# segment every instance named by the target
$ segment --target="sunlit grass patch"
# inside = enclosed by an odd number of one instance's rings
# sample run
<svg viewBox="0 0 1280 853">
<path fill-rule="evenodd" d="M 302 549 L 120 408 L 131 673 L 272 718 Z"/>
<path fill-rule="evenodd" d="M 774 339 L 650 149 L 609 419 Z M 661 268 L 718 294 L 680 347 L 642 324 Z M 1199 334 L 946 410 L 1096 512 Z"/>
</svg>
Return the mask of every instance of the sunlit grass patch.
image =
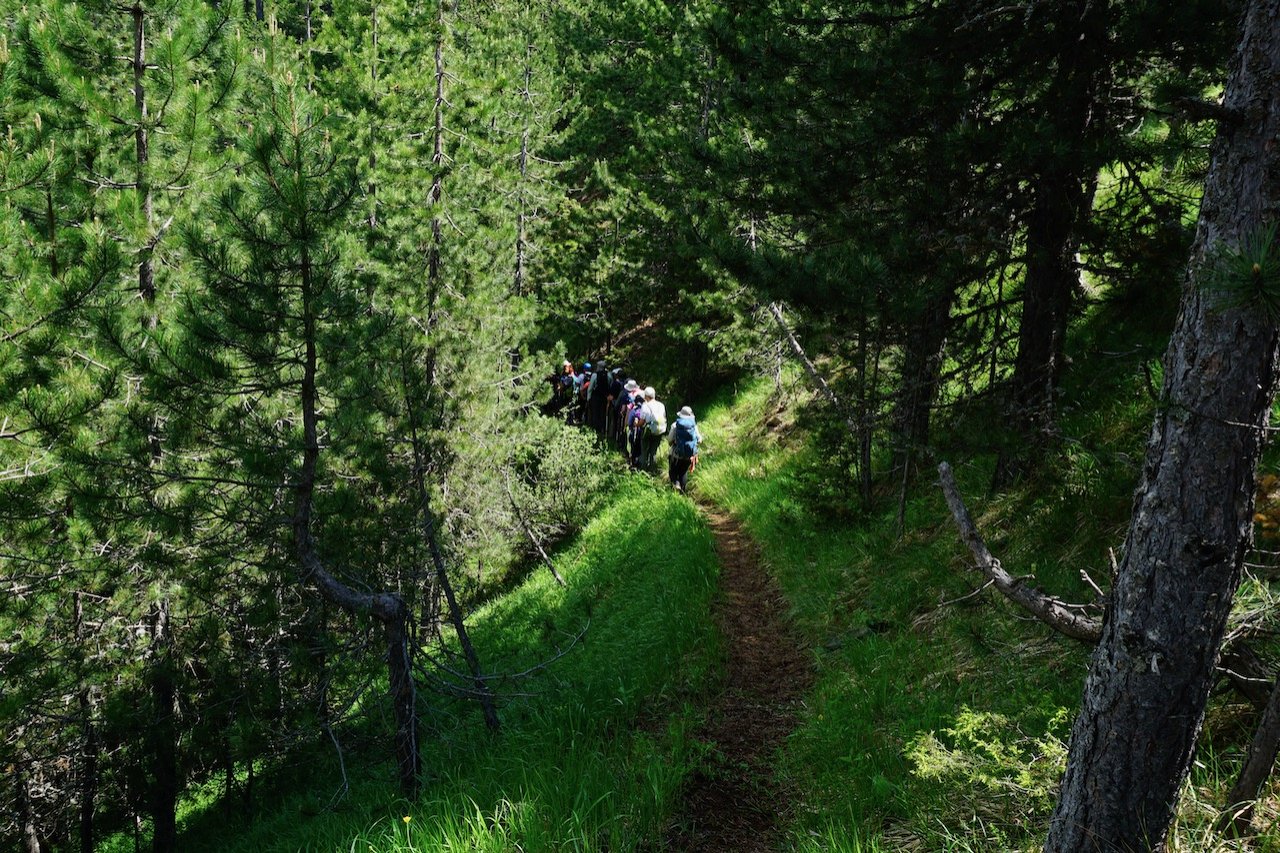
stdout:
<svg viewBox="0 0 1280 853">
<path fill-rule="evenodd" d="M 682 782 L 702 758 L 690 734 L 700 720 L 700 698 L 718 676 L 719 652 L 709 613 L 718 571 L 710 534 L 690 502 L 638 477 L 627 482 L 577 539 L 562 547 L 555 560 L 569 586 L 560 589 L 546 571 L 535 572 L 524 585 L 468 617 L 474 643 L 489 670 L 518 672 L 565 653 L 531 678 L 501 683 L 503 733 L 488 735 L 474 709 L 427 697 L 423 756 L 427 780 L 421 798 L 407 803 L 390 787 L 391 767 L 355 765 L 349 794 L 332 809 L 324 807 L 338 783 L 332 753 L 314 752 L 315 770 L 260 804 L 255 820 L 226 819 L 212 800 L 190 816 L 182 849 L 227 851 L 300 850 L 382 853 L 386 851 L 650 850 L 676 809 Z"/>
</svg>

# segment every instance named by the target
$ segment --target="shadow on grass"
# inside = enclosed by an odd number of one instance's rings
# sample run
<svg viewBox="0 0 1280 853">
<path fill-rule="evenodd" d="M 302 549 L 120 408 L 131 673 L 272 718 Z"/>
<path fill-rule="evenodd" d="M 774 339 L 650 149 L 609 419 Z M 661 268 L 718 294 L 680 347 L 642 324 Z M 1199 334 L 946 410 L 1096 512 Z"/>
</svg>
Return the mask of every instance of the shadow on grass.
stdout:
<svg viewBox="0 0 1280 853">
<path fill-rule="evenodd" d="M 319 810 L 337 785 L 333 754 L 318 752 L 314 773 L 280 775 L 252 823 L 227 817 L 212 798 L 191 803 L 184 825 L 183 850 L 326 850 L 389 851 L 558 849 L 626 851 L 654 848 L 686 777 L 700 757 L 688 736 L 697 721 L 696 701 L 718 674 L 719 654 L 708 614 L 717 574 L 711 536 L 690 503 L 646 481 L 632 477 L 578 538 L 561 549 L 555 560 L 569 587 L 559 589 L 544 572 L 469 617 L 476 646 L 489 668 L 517 672 L 552 656 L 590 623 L 580 642 L 561 659 L 528 679 L 503 685 L 503 733 L 490 737 L 472 709 L 445 704 L 426 712 L 433 733 L 422 750 L 428 780 L 418 801 L 406 802 L 395 793 L 390 766 L 356 766 L 350 793 L 336 810 Z"/>
</svg>

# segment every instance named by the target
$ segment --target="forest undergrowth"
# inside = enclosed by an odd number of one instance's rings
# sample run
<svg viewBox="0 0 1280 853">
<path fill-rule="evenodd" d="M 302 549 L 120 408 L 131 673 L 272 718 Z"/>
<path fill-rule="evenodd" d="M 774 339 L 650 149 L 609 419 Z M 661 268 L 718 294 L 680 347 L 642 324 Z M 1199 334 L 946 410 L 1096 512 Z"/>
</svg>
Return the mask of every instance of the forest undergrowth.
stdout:
<svg viewBox="0 0 1280 853">
<path fill-rule="evenodd" d="M 779 760 L 788 787 L 800 796 L 786 849 L 798 851 L 1040 851 L 1066 759 L 1066 743 L 1088 663 L 1089 649 L 1028 617 L 983 583 L 957 533 L 936 480 L 928 471 L 907 495 L 901 530 L 896 494 L 884 493 L 871 511 L 856 513 L 812 429 L 817 403 L 797 370 L 782 381 L 758 380 L 724 392 L 702 418 L 711 451 L 698 469 L 697 490 L 744 522 L 779 580 L 796 624 L 816 655 L 817 683 Z M 971 455 L 965 433 L 982 430 L 982 412 L 958 410 L 935 453 L 956 465 L 962 490 L 989 546 L 1013 575 L 1034 575 L 1040 586 L 1072 602 L 1092 599 L 1079 571 L 1105 580 L 1109 549 L 1121 546 L 1152 406 L 1139 350 L 1117 352 L 1093 341 L 1087 363 L 1077 364 L 1071 407 L 1062 420 L 1062 452 L 1044 476 L 991 496 L 994 456 Z M 1211 831 L 1257 719 L 1235 693 L 1222 692 L 1213 700 L 1170 850 L 1280 850 L 1280 785 L 1273 781 L 1259 805 L 1259 838 L 1226 842 Z M 1243 586 L 1238 610 L 1271 593 L 1252 577 Z"/>
<path fill-rule="evenodd" d="M 689 735 L 699 721 L 700 695 L 715 676 L 718 644 L 707 616 L 717 571 L 710 534 L 691 503 L 634 477 L 623 480 L 582 534 L 559 549 L 554 559 L 568 586 L 559 588 L 545 570 L 537 569 L 521 587 L 480 609 L 469 619 L 473 641 L 490 668 L 515 674 L 562 655 L 531 676 L 497 683 L 504 729 L 497 737 L 487 734 L 477 708 L 429 696 L 424 756 L 426 780 L 421 798 L 409 803 L 395 791 L 385 766 L 370 766 L 361 755 L 348 756 L 351 791 L 334 801 L 341 782 L 331 744 L 310 749 L 304 766 L 279 769 L 273 781 L 269 773 L 253 821 L 246 820 L 211 792 L 186 804 L 181 849 L 195 851 L 382 851 L 652 850 L 675 806 L 684 777 L 700 762 L 700 751 Z M 118 836 L 110 849 L 132 849 L 132 839 Z"/>
</svg>

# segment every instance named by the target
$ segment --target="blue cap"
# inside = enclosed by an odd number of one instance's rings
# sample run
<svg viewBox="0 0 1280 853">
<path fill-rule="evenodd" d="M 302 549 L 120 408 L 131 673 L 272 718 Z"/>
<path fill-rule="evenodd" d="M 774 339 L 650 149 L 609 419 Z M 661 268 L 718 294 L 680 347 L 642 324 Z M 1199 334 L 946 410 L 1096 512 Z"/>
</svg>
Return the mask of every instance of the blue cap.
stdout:
<svg viewBox="0 0 1280 853">
<path fill-rule="evenodd" d="M 581 368 L 585 371 L 592 370 L 592 364 L 589 362 L 584 362 Z"/>
</svg>

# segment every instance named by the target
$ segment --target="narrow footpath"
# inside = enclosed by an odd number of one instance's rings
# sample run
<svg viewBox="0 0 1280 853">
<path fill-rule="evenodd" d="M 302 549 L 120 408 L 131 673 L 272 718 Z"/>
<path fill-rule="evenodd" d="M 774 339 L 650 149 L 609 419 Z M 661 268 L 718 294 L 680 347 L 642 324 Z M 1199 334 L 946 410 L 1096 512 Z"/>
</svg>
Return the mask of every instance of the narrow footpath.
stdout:
<svg viewBox="0 0 1280 853">
<path fill-rule="evenodd" d="M 776 849 L 777 835 L 789 811 L 791 798 L 774 772 L 774 758 L 785 737 L 793 730 L 799 703 L 813 681 L 811 660 L 785 616 L 786 604 L 773 578 L 764 570 L 756 546 L 738 522 L 722 510 L 704 503 L 702 507 L 713 534 L 721 567 L 720 592 L 713 614 L 726 646 L 726 677 L 720 694 L 712 700 L 707 720 L 695 737 L 714 748 L 704 767 L 693 775 L 687 785 L 683 810 L 668 833 L 667 850 L 760 853 Z"/>
</svg>

